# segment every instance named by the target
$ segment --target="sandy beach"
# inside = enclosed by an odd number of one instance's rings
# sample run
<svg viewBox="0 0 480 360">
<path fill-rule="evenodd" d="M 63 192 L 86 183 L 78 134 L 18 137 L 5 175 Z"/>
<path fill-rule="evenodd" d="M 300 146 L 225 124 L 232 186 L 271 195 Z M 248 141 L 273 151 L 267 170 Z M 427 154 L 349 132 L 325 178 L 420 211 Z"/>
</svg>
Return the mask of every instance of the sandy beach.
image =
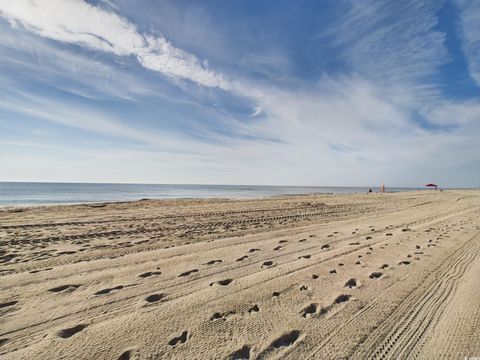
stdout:
<svg viewBox="0 0 480 360">
<path fill-rule="evenodd" d="M 151 200 L 120 203 L 35 207 L 0 211 L 0 358 L 5 359 L 381 359 L 461 359 L 480 355 L 480 191 L 426 191 L 385 194 L 320 195 L 292 196 L 254 200 Z"/>
</svg>

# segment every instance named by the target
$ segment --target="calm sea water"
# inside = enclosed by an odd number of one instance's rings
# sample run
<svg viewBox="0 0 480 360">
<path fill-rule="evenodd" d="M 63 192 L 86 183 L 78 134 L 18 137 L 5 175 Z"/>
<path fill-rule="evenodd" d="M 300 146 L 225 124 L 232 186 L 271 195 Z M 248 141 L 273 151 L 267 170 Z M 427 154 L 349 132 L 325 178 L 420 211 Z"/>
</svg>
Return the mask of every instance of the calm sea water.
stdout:
<svg viewBox="0 0 480 360">
<path fill-rule="evenodd" d="M 157 185 L 141 184 L 103 184 L 81 183 L 37 183 L 15 182 L 0 182 L 0 206 L 38 205 L 97 202 L 123 201 L 145 199 L 202 198 L 257 198 L 290 194 L 331 193 L 343 193 L 366 192 L 369 188 L 359 187 L 309 187 L 287 186 L 259 186 L 225 185 L 175 185 L 161 184 Z M 389 192 L 419 190 L 411 188 L 388 188 Z M 379 190 L 373 187 L 374 192 Z"/>
</svg>

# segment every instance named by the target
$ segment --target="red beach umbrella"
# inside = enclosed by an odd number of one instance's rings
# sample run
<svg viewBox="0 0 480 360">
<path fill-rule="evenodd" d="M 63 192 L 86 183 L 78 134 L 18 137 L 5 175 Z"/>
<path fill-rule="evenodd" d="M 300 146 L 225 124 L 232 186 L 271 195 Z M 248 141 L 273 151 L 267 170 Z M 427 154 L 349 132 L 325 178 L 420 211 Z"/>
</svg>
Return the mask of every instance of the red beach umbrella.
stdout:
<svg viewBox="0 0 480 360">
<path fill-rule="evenodd" d="M 437 185 L 435 184 L 430 183 L 425 185 L 427 187 L 437 187 Z"/>
</svg>

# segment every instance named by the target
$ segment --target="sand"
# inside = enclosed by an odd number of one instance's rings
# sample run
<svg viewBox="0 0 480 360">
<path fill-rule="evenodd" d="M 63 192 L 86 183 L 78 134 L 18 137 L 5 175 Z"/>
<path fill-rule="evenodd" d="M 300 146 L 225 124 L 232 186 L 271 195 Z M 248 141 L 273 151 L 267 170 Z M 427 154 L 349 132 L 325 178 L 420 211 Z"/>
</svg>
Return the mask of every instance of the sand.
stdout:
<svg viewBox="0 0 480 360">
<path fill-rule="evenodd" d="M 39 207 L 0 211 L 0 358 L 5 359 L 390 359 L 462 359 L 480 355 L 480 191 L 424 191 L 411 193 L 382 194 L 295 196 L 257 200 L 198 200 L 144 201 L 110 204 Z"/>
</svg>

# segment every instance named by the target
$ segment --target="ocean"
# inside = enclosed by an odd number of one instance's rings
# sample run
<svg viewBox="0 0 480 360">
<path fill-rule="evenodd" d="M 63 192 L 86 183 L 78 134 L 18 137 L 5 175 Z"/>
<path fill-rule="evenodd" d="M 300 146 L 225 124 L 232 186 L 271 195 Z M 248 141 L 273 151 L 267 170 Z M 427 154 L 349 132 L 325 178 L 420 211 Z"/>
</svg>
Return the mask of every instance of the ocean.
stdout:
<svg viewBox="0 0 480 360">
<path fill-rule="evenodd" d="M 213 185 L 129 184 L 85 183 L 51 183 L 29 182 L 0 182 L 0 206 L 16 206 L 81 203 L 126 201 L 144 199 L 206 198 L 259 198 L 282 195 L 295 194 L 330 193 L 365 193 L 370 188 L 364 187 L 284 186 L 219 185 Z M 415 188 L 387 188 L 387 192 L 409 191 L 420 190 Z M 371 187 L 375 192 L 379 189 Z"/>
</svg>

